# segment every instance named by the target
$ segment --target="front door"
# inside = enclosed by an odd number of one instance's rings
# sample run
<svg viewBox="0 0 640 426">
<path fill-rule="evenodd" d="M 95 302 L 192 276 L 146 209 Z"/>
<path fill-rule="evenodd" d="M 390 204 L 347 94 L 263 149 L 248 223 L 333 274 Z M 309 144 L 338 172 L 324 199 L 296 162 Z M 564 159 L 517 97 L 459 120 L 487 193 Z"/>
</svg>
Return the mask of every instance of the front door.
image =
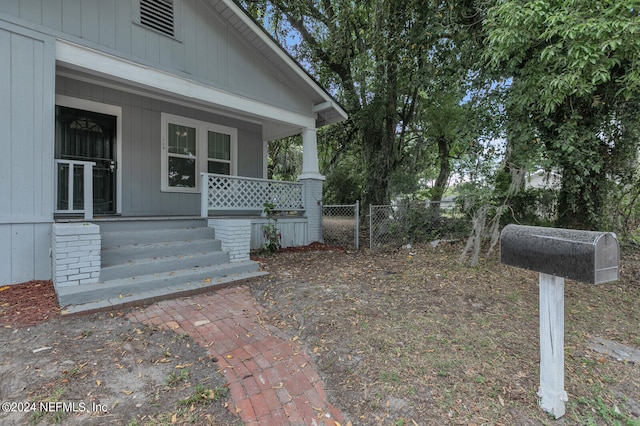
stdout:
<svg viewBox="0 0 640 426">
<path fill-rule="evenodd" d="M 116 134 L 117 117 L 113 116 L 66 107 L 56 106 L 56 125 L 55 158 L 64 160 L 87 161 L 96 163 L 93 170 L 93 208 L 94 214 L 116 214 Z M 82 193 L 82 169 L 78 167 L 72 167 L 74 175 L 72 181 L 74 186 L 73 209 L 82 209 L 83 204 Z M 58 185 L 64 186 L 69 184 L 67 179 L 58 179 Z M 58 199 L 59 209 L 64 209 L 65 200 Z M 58 188 L 58 194 L 66 194 L 65 188 Z M 68 167 L 66 171 L 61 170 L 57 173 L 69 173 Z"/>
</svg>

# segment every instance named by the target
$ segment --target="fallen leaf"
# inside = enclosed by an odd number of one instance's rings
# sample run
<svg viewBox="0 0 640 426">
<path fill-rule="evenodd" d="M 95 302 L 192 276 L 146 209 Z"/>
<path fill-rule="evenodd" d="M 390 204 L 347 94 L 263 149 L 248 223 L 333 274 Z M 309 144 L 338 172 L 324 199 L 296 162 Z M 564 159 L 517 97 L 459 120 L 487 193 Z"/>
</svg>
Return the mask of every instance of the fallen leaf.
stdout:
<svg viewBox="0 0 640 426">
<path fill-rule="evenodd" d="M 97 386 L 101 386 L 101 384 L 102 384 L 100 380 L 96 380 L 96 384 Z"/>
<path fill-rule="evenodd" d="M 129 395 L 133 394 L 133 391 L 125 389 L 122 389 L 122 393 L 126 394 L 124 395 Z"/>
<path fill-rule="evenodd" d="M 0 287 L 0 291 L 4 291 L 9 289 L 10 287 L 6 285 L 2 287 Z"/>
</svg>

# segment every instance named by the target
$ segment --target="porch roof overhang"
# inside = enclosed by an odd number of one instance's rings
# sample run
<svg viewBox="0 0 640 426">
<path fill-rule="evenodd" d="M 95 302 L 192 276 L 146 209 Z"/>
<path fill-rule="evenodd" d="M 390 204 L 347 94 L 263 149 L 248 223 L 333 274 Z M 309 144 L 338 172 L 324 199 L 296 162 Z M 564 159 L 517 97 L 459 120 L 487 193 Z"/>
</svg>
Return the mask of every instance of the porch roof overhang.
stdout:
<svg viewBox="0 0 640 426">
<path fill-rule="evenodd" d="M 328 95 L 314 100 L 312 115 L 303 114 L 223 90 L 204 83 L 94 49 L 63 39 L 56 39 L 56 52 L 57 74 L 79 80 L 140 94 L 152 98 L 168 100 L 188 106 L 203 108 L 215 113 L 261 124 L 263 129 L 263 140 L 271 140 L 300 133 L 304 128 L 317 128 L 346 119 L 346 112 Z"/>
<path fill-rule="evenodd" d="M 204 82 L 194 80 L 188 76 L 161 70 L 150 64 L 144 64 L 121 57 L 116 53 L 112 54 L 85 46 L 79 39 L 76 43 L 59 38 L 56 43 L 56 57 L 59 74 L 118 88 L 135 91 L 151 97 L 170 98 L 175 101 L 206 108 L 220 114 L 233 116 L 262 124 L 264 140 L 271 140 L 300 133 L 303 128 L 318 128 L 348 119 L 348 115 L 341 105 L 255 20 L 234 0 L 205 0 L 218 13 L 255 49 L 253 54 L 258 55 L 278 72 L 273 73 L 284 85 L 293 85 L 312 105 L 311 114 L 296 112 L 214 87 Z"/>
</svg>

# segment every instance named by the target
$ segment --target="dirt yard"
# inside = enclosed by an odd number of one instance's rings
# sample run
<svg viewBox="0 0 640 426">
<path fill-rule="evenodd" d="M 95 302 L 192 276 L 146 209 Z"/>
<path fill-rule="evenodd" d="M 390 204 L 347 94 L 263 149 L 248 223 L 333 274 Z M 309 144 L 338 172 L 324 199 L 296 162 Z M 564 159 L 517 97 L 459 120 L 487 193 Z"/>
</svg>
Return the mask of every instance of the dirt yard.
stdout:
<svg viewBox="0 0 640 426">
<path fill-rule="evenodd" d="M 454 425 L 541 424 L 566 425 L 605 424 L 640 425 L 640 253 L 623 249 L 621 281 L 597 286 L 567 281 L 565 288 L 565 388 L 569 396 L 566 416 L 554 421 L 538 408 L 536 394 L 539 377 L 537 274 L 500 265 L 494 257 L 473 268 L 457 263 L 462 246 L 445 244 L 372 255 L 365 250 L 354 253 L 336 249 L 287 251 L 260 260 L 271 274 L 249 284 L 254 296 L 265 309 L 262 319 L 281 328 L 310 351 L 322 374 L 332 403 L 340 408 L 353 425 Z M 19 298 L 15 289 L 0 289 L 0 400 L 12 402 L 83 401 L 99 409 L 92 413 L 45 414 L 40 412 L 17 414 L 0 413 L 0 424 L 104 424 L 142 425 L 177 424 L 238 424 L 225 407 L 226 394 L 222 377 L 216 370 L 216 363 L 187 336 L 151 329 L 124 319 L 124 311 L 76 318 L 60 318 L 54 308 L 33 301 L 21 307 L 14 299 L 30 300 L 28 294 L 45 292 L 48 282 L 28 284 Z M 38 324 L 25 326 L 26 319 Z"/>
</svg>

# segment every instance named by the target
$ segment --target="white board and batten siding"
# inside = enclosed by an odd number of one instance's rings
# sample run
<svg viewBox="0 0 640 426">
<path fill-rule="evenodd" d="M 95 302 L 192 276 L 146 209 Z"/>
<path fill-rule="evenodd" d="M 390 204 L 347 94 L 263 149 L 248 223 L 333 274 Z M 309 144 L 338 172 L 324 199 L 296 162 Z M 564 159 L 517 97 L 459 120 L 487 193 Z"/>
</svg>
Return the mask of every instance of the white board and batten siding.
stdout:
<svg viewBox="0 0 640 426">
<path fill-rule="evenodd" d="M 0 284 L 18 283 L 35 279 L 51 279 L 50 236 L 54 205 L 53 168 L 54 106 L 55 40 L 51 37 L 19 27 L 0 19 L 0 54 L 3 64 L 0 68 L 0 127 L 3 131 L 0 143 Z"/>
<path fill-rule="evenodd" d="M 314 241 L 307 241 L 308 218 L 304 217 L 291 217 L 289 218 L 277 218 L 276 227 L 280 231 L 281 237 L 280 244 L 282 248 L 301 246 L 309 244 Z M 263 227 L 270 222 L 265 218 L 253 218 L 251 221 L 252 232 L 251 239 L 251 249 L 256 250 L 262 248 L 265 243 Z"/>
</svg>

